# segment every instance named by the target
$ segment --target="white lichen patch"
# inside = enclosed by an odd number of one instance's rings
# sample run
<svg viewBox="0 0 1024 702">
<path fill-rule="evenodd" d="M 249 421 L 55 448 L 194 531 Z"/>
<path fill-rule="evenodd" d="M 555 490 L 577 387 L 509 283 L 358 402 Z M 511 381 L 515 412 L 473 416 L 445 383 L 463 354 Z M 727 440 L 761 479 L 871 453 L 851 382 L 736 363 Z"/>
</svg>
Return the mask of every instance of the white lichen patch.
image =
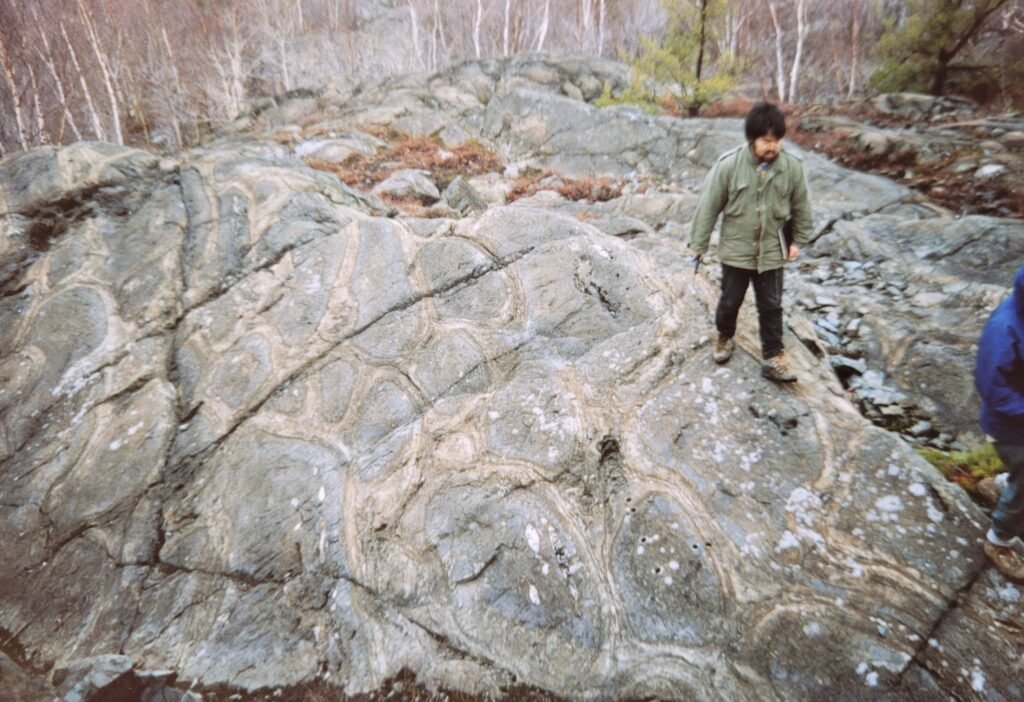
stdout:
<svg viewBox="0 0 1024 702">
<path fill-rule="evenodd" d="M 529 584 L 529 598 L 531 603 L 535 605 L 540 605 L 540 601 L 539 592 L 533 584 Z"/>
<path fill-rule="evenodd" d="M 804 625 L 803 629 L 805 636 L 812 637 L 817 637 L 821 635 L 823 631 L 821 625 L 817 622 L 810 622 Z"/>
<path fill-rule="evenodd" d="M 886 512 L 897 512 L 902 511 L 903 507 L 902 499 L 895 495 L 887 495 L 876 500 L 875 507 L 881 511 Z"/>
<path fill-rule="evenodd" d="M 924 496 L 927 492 L 926 488 L 923 484 L 918 482 L 913 482 L 915 483 L 911 483 L 908 489 L 911 494 L 915 496 L 920 497 Z"/>
<path fill-rule="evenodd" d="M 776 552 L 781 552 L 790 549 L 797 549 L 800 545 L 800 540 L 793 532 L 786 530 L 780 539 L 776 547 Z"/>
<path fill-rule="evenodd" d="M 1020 602 L 1021 598 L 1020 590 L 1011 583 L 1007 582 L 1004 586 L 996 589 L 995 593 L 999 600 L 1007 603 L 1014 604 Z"/>
<path fill-rule="evenodd" d="M 762 452 L 758 450 L 748 454 L 740 454 L 740 468 L 746 472 L 750 472 L 751 468 L 759 463 L 762 458 Z"/>
<path fill-rule="evenodd" d="M 724 462 L 728 452 L 728 448 L 721 442 L 715 442 L 712 452 L 712 456 L 716 463 L 722 463 Z"/>
<path fill-rule="evenodd" d="M 540 536 L 535 527 L 531 524 L 527 524 L 525 530 L 525 536 L 527 544 L 532 551 L 536 554 L 539 554 L 540 546 Z"/>
</svg>

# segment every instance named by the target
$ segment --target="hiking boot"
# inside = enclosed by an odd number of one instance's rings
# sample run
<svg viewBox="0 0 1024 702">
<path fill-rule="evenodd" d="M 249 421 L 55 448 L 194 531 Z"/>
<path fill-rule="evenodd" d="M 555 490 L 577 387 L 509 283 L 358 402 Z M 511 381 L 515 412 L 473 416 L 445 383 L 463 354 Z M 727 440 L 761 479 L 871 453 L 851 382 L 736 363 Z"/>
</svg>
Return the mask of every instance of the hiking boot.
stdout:
<svg viewBox="0 0 1024 702">
<path fill-rule="evenodd" d="M 730 359 L 735 347 L 735 342 L 731 339 L 719 334 L 716 341 L 713 357 L 716 364 L 724 364 Z"/>
<path fill-rule="evenodd" d="M 986 540 L 983 549 L 985 554 L 995 567 L 1005 576 L 1009 579 L 1019 583 L 1024 583 L 1024 559 L 1011 547 L 1003 547 Z"/>
<path fill-rule="evenodd" d="M 762 376 L 771 380 L 778 382 L 792 382 L 797 380 L 796 374 L 791 371 L 785 359 L 784 354 L 779 354 L 763 361 L 762 368 Z"/>
<path fill-rule="evenodd" d="M 993 509 L 997 505 L 1006 487 L 1008 474 L 1002 473 L 993 478 L 991 477 L 985 478 L 977 483 L 976 488 L 978 494 L 986 505 Z"/>
</svg>

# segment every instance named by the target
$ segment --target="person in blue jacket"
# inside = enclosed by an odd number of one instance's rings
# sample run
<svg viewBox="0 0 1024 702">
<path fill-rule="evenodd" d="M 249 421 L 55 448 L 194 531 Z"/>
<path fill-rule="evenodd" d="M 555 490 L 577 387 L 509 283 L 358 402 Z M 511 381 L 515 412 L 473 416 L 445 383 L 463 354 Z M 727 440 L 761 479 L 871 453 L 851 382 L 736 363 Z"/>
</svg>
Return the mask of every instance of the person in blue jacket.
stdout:
<svg viewBox="0 0 1024 702">
<path fill-rule="evenodd" d="M 995 450 L 1007 468 L 1007 481 L 992 516 L 992 521 L 983 551 L 999 571 L 1015 581 L 1024 582 L 1024 558 L 1014 548 L 1015 539 L 1024 535 L 1024 265 L 1016 273 L 1011 295 L 994 310 L 986 324 L 979 340 L 975 371 L 975 384 L 981 398 L 980 423 L 985 432 L 993 438 Z"/>
</svg>

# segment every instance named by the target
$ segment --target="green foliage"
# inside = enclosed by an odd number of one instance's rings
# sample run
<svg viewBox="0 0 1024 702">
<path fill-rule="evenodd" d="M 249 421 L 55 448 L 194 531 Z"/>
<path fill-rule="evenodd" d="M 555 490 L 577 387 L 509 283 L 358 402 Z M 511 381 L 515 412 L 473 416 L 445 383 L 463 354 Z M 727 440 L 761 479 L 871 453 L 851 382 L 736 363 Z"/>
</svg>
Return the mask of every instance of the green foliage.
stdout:
<svg viewBox="0 0 1024 702">
<path fill-rule="evenodd" d="M 970 485 L 984 478 L 993 476 L 1004 471 L 1005 468 L 990 442 L 978 448 L 964 452 L 945 452 L 930 448 L 924 448 L 918 449 L 919 454 L 927 460 L 949 479 L 964 484 Z"/>
<path fill-rule="evenodd" d="M 951 64 L 981 31 L 989 17 L 1009 0 L 907 0 L 907 17 L 899 27 L 890 20 L 877 46 L 876 52 L 882 63 L 870 80 L 871 86 L 883 92 L 898 91 L 929 92 L 939 96 L 944 92 Z"/>
<path fill-rule="evenodd" d="M 640 36 L 637 56 L 629 60 L 632 69 L 630 83 L 620 95 L 612 96 L 607 86 L 597 105 L 622 104 L 636 104 L 651 112 L 665 107 L 677 112 L 687 111 L 693 114 L 703 106 L 716 99 L 729 90 L 737 80 L 742 66 L 729 54 L 715 54 L 714 48 L 717 29 L 724 15 L 727 0 L 708 0 L 703 19 L 700 12 L 700 3 L 694 4 L 685 0 L 661 0 L 668 17 L 664 34 L 659 40 Z M 702 22 L 703 26 L 703 66 L 698 77 L 697 67 L 702 47 Z"/>
</svg>

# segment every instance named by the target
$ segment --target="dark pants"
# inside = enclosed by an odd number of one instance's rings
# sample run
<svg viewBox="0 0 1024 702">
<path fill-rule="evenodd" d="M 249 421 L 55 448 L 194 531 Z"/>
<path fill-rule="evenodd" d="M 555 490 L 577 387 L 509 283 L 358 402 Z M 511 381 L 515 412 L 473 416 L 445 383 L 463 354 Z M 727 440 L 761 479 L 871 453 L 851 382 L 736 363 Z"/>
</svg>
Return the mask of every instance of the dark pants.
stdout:
<svg viewBox="0 0 1024 702">
<path fill-rule="evenodd" d="M 1007 542 L 1018 536 L 1024 536 L 1024 445 L 1014 445 L 996 441 L 994 445 L 997 454 L 1005 465 L 1008 475 L 1008 483 L 992 516 L 992 529 L 997 538 Z"/>
<path fill-rule="evenodd" d="M 715 321 L 718 332 L 729 339 L 735 335 L 738 314 L 749 284 L 753 280 L 759 323 L 759 329 L 763 359 L 769 359 L 783 352 L 783 318 L 782 303 L 783 281 L 783 268 L 765 271 L 759 274 L 756 270 L 749 270 L 722 264 L 721 295 L 716 312 Z"/>
</svg>

